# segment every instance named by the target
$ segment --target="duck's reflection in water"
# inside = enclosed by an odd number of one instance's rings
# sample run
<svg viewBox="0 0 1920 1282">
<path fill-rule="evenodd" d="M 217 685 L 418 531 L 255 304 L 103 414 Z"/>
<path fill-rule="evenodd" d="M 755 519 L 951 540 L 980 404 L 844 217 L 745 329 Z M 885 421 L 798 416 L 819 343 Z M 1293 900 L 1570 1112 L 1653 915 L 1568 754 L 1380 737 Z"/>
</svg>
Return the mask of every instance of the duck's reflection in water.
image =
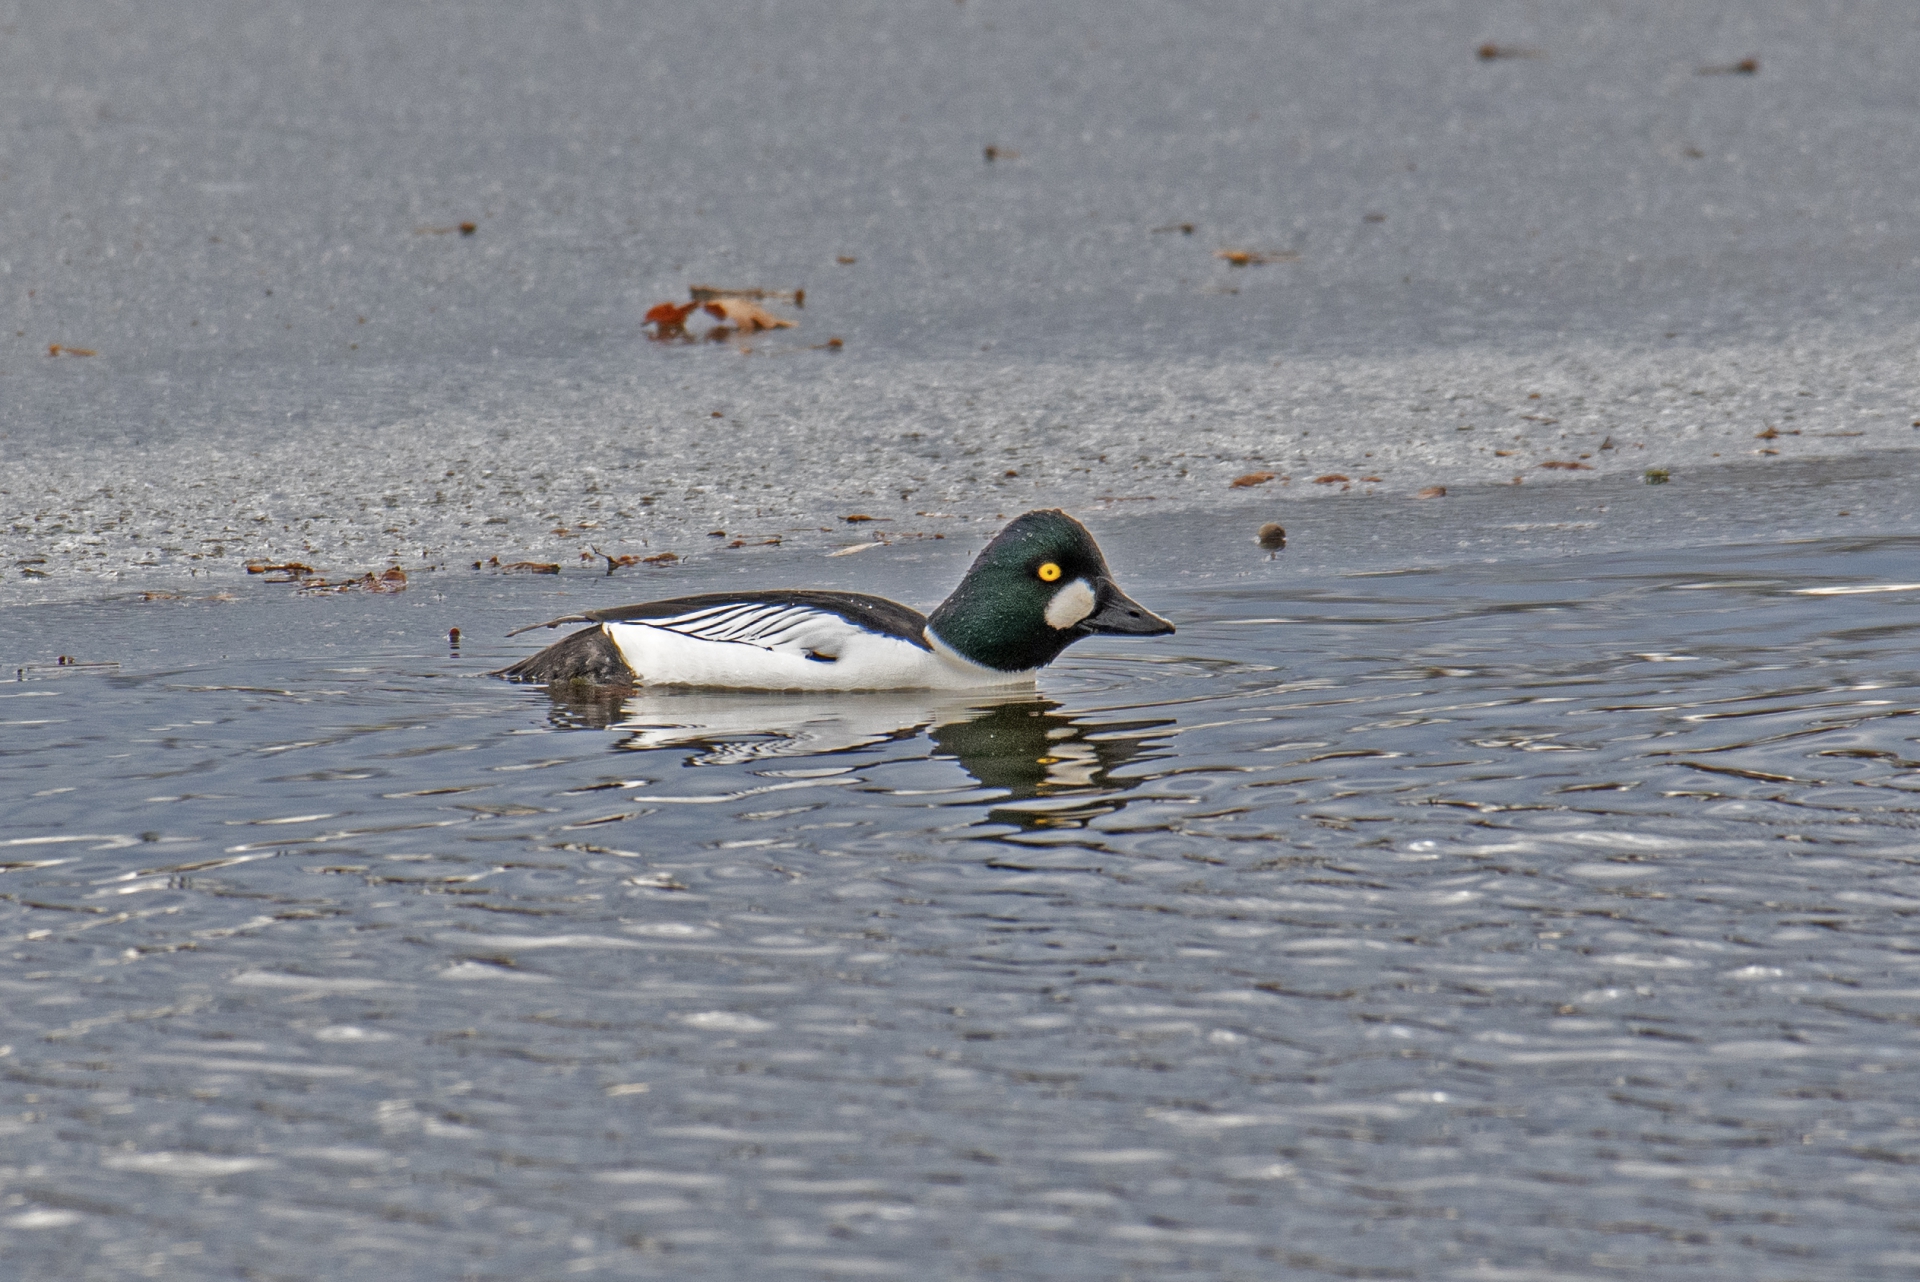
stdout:
<svg viewBox="0 0 1920 1282">
<path fill-rule="evenodd" d="M 991 818 L 1028 827 L 1069 826 L 1118 807 L 1117 797 L 1134 783 L 1112 777 L 1119 765 L 1151 753 L 1152 732 L 1172 719 L 1092 720 L 1061 712 L 1061 703 L 1026 692 L 1011 695 L 951 694 L 924 691 L 820 694 L 678 690 L 584 691 L 564 688 L 551 691 L 553 724 L 570 728 L 601 728 L 623 732 L 616 746 L 624 750 L 686 749 L 688 766 L 735 765 L 776 758 L 829 756 L 928 734 L 934 758 L 954 760 L 982 786 L 1005 794 Z"/>
</svg>

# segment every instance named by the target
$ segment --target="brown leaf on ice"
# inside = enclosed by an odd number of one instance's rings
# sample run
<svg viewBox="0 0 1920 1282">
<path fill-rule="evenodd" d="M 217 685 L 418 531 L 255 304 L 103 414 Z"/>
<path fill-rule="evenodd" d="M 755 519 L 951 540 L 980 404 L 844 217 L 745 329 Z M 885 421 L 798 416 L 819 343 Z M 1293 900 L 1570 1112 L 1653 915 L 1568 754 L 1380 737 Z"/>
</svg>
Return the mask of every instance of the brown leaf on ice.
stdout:
<svg viewBox="0 0 1920 1282">
<path fill-rule="evenodd" d="M 1766 440 L 1770 441 L 1778 438 L 1780 434 L 1776 428 L 1769 423 L 1762 432 L 1756 434 L 1756 439 Z"/>
<path fill-rule="evenodd" d="M 1376 476 L 1364 476 L 1360 479 L 1362 483 L 1380 483 L 1383 478 Z"/>
<path fill-rule="evenodd" d="M 245 564 L 246 573 L 251 574 L 284 573 L 295 576 L 309 577 L 315 574 L 314 568 L 306 564 L 292 561 L 281 563 L 272 563 L 260 561 L 250 561 Z"/>
<path fill-rule="evenodd" d="M 1545 55 L 1539 50 L 1515 46 L 1505 46 L 1489 41 L 1476 48 L 1476 56 L 1482 60 L 1541 58 Z"/>
<path fill-rule="evenodd" d="M 1593 470 L 1590 465 L 1573 461 L 1564 461 L 1548 460 L 1536 465 L 1540 468 L 1551 470 Z"/>
<path fill-rule="evenodd" d="M 842 519 L 846 522 L 850 524 L 870 522 L 876 519 L 870 515 L 859 513 L 845 515 Z"/>
<path fill-rule="evenodd" d="M 748 333 L 771 329 L 797 327 L 795 322 L 777 317 L 751 301 L 735 298 L 722 298 L 712 301 L 705 301 L 702 305 L 706 312 Z"/>
<path fill-rule="evenodd" d="M 1760 68 L 1759 60 L 1754 56 L 1749 56 L 1731 64 L 1706 66 L 1697 69 L 1697 75 L 1756 75 Z"/>
<path fill-rule="evenodd" d="M 1445 497 L 1447 493 L 1445 486 L 1436 485 L 1423 488 L 1413 496 L 1417 499 L 1428 499 Z"/>
<path fill-rule="evenodd" d="M 676 562 L 682 559 L 676 554 L 669 551 L 640 558 L 645 564 L 664 565 Z"/>
<path fill-rule="evenodd" d="M 495 563 L 500 573 L 560 574 L 560 566 L 556 563 L 543 563 L 527 561 L 499 564 L 496 557 Z"/>
<path fill-rule="evenodd" d="M 1351 478 L 1341 474 L 1328 474 L 1314 478 L 1314 484 L 1332 484 L 1349 482 Z"/>
<path fill-rule="evenodd" d="M 48 356 L 53 357 L 64 355 L 79 357 L 91 357 L 97 354 L 94 350 L 56 343 L 51 343 L 48 349 Z"/>
<path fill-rule="evenodd" d="M 1267 483 L 1275 479 L 1276 473 L 1260 471 L 1247 473 L 1236 478 L 1230 482 L 1230 488 L 1250 488 Z"/>
<path fill-rule="evenodd" d="M 642 324 L 653 324 L 655 328 L 654 339 L 661 340 L 683 336 L 686 318 L 696 309 L 696 302 L 682 305 L 663 301 L 648 310 Z"/>
<path fill-rule="evenodd" d="M 1244 249 L 1221 249 L 1215 251 L 1214 257 L 1224 260 L 1234 267 L 1242 267 L 1274 263 L 1298 261 L 1300 255 L 1294 251 L 1260 251 Z"/>
</svg>

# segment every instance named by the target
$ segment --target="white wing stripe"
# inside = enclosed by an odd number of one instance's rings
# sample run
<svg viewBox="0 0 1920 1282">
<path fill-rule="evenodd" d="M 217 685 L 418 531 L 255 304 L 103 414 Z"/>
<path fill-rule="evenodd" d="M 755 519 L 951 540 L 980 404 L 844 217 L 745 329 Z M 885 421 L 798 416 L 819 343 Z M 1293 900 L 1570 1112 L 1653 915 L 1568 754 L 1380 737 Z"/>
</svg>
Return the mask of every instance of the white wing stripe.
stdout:
<svg viewBox="0 0 1920 1282">
<path fill-rule="evenodd" d="M 678 616 L 633 621 L 640 624 L 669 631 L 695 639 L 742 643 L 770 650 L 792 646 L 802 633 L 812 633 L 816 638 L 824 630 L 841 635 L 864 630 L 833 612 L 808 607 L 773 603 L 741 603 L 710 607 Z"/>
</svg>

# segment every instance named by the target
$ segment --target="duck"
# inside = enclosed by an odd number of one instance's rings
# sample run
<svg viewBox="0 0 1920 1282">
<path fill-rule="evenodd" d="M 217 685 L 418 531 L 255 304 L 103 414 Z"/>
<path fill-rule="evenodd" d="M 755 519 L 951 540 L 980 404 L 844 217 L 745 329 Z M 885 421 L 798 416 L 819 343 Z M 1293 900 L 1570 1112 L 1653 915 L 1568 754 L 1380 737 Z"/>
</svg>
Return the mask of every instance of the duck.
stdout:
<svg viewBox="0 0 1920 1282">
<path fill-rule="evenodd" d="M 1032 687 L 1037 673 L 1077 640 L 1094 635 L 1156 636 L 1175 633 L 1175 626 L 1122 592 L 1093 536 L 1078 520 L 1057 508 L 1026 512 L 1001 529 L 979 554 L 958 585 L 930 615 L 879 596 L 834 590 L 796 589 L 711 593 L 574 613 L 509 633 L 587 624 L 544 649 L 491 675 L 521 682 L 623 686 L 672 686 L 775 691 L 982 690 Z"/>
</svg>

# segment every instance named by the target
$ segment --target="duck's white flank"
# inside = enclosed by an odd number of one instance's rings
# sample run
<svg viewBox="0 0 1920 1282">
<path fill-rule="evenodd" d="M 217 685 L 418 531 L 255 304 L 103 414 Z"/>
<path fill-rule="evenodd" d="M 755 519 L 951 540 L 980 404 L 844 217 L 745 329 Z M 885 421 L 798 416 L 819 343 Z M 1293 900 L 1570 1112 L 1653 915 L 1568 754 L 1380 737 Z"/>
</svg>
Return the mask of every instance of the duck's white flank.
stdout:
<svg viewBox="0 0 1920 1282">
<path fill-rule="evenodd" d="M 757 607 L 702 611 L 675 618 L 603 624 L 606 633 L 643 684 L 816 691 L 1006 688 L 1033 684 L 1033 673 L 1004 673 L 969 661 L 929 634 L 930 651 L 903 639 L 867 631 L 833 613 L 800 606 Z"/>
</svg>

